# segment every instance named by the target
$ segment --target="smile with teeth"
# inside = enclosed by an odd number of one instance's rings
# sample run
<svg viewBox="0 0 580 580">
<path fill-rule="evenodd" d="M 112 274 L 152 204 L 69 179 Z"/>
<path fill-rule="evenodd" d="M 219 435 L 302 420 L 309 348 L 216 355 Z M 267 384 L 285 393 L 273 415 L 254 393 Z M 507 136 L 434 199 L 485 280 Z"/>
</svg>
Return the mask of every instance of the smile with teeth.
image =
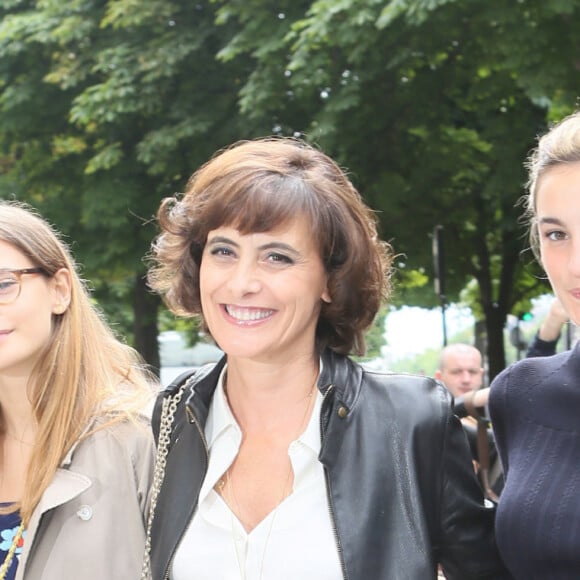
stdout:
<svg viewBox="0 0 580 580">
<path fill-rule="evenodd" d="M 226 305 L 225 308 L 226 312 L 233 318 L 240 321 L 255 321 L 265 319 L 272 315 L 274 311 L 269 309 L 251 308 L 243 308 L 230 305 Z"/>
</svg>

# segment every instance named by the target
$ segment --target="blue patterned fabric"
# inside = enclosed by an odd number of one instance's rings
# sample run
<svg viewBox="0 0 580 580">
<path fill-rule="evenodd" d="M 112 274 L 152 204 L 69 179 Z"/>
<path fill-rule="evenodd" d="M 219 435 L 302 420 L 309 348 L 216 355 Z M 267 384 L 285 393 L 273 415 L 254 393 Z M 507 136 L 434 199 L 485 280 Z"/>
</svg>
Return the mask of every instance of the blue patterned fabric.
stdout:
<svg viewBox="0 0 580 580">
<path fill-rule="evenodd" d="M 17 532 L 21 522 L 20 516 L 18 512 L 6 514 L 0 514 L 0 566 L 3 564 Z M 25 535 L 25 532 L 20 540 L 13 559 L 4 580 L 14 580 L 16 573 Z M 6 507 L 10 504 L 0 503 L 0 506 Z"/>
</svg>

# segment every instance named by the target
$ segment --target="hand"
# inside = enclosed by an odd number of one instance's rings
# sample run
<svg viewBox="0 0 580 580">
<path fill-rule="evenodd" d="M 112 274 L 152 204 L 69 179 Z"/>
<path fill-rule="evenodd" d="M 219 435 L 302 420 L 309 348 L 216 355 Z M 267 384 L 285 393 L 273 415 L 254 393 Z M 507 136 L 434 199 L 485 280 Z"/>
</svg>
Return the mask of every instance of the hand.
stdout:
<svg viewBox="0 0 580 580">
<path fill-rule="evenodd" d="M 479 389 L 474 392 L 473 399 L 473 403 L 476 408 L 481 408 L 486 406 L 488 404 L 490 388 L 488 387 Z"/>
<path fill-rule="evenodd" d="M 570 318 L 560 302 L 556 297 L 552 303 L 546 317 L 539 328 L 538 335 L 540 339 L 550 342 L 558 340 L 563 326 Z"/>
</svg>

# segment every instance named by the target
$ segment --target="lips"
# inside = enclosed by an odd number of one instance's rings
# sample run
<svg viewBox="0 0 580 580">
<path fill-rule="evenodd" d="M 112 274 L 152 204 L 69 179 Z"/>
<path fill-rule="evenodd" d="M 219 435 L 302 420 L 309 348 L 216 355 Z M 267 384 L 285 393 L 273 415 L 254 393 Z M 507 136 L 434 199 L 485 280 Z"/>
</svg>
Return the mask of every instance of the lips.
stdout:
<svg viewBox="0 0 580 580">
<path fill-rule="evenodd" d="M 240 322 L 256 322 L 270 317 L 276 311 L 269 309 L 258 308 L 252 307 L 242 307 L 231 305 L 225 305 L 225 310 L 229 316 Z"/>
</svg>

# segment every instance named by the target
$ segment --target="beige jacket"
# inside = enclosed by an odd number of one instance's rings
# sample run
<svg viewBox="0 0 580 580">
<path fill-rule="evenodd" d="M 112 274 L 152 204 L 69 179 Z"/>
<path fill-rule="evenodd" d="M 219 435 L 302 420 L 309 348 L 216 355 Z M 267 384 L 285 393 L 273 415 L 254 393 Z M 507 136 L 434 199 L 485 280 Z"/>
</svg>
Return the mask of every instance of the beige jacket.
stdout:
<svg viewBox="0 0 580 580">
<path fill-rule="evenodd" d="M 24 546 L 15 580 L 139 580 L 145 543 L 145 527 L 154 460 L 154 443 L 148 422 L 138 425 L 124 422 L 99 431 L 80 441 L 68 454 L 33 514 L 24 539 Z"/>
</svg>

